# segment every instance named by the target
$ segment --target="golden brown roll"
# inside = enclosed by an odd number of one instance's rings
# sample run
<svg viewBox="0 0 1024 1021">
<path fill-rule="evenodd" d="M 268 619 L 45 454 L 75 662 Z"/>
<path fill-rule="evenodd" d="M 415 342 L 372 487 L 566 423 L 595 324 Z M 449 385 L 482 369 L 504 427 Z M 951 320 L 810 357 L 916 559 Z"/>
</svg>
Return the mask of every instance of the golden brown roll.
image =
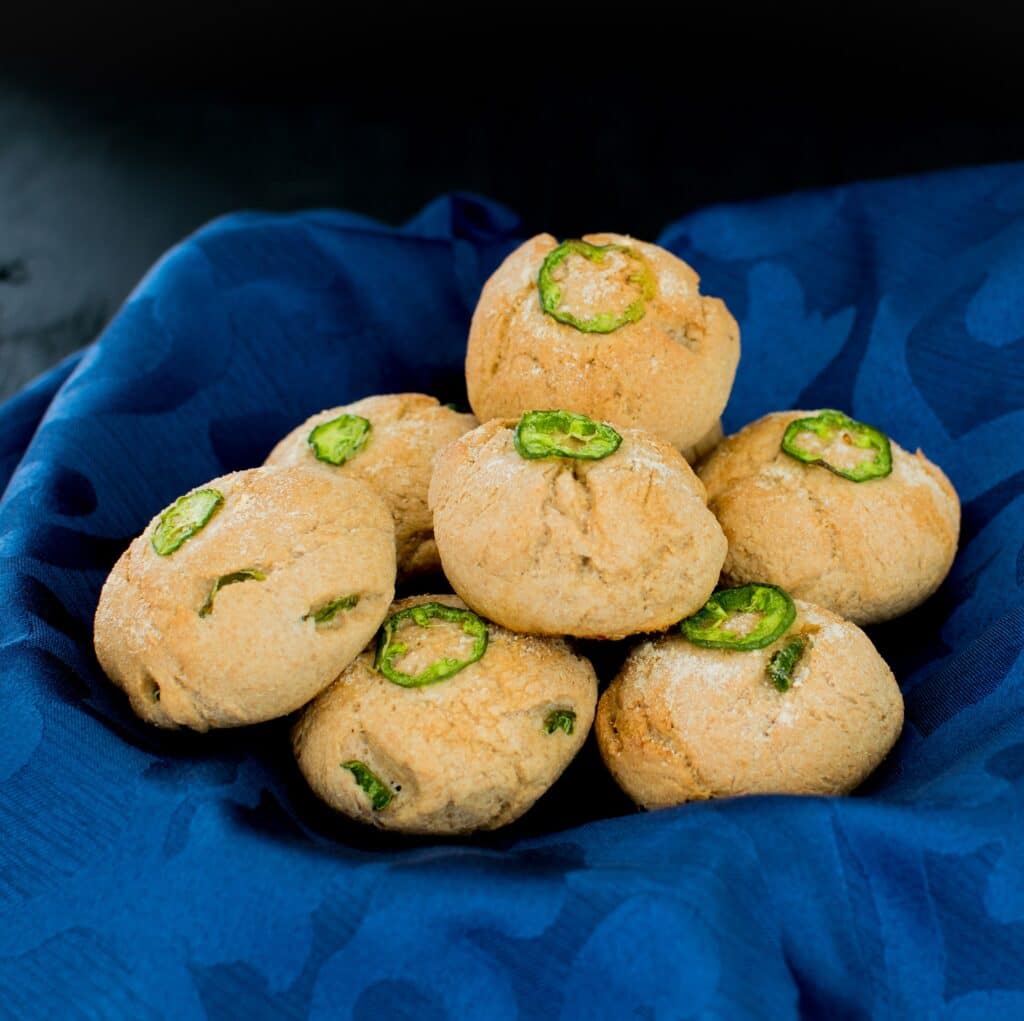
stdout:
<svg viewBox="0 0 1024 1021">
<path fill-rule="evenodd" d="M 853 790 L 882 760 L 898 738 L 903 722 L 903 700 L 893 675 L 866 635 L 855 625 L 822 608 L 797 600 L 794 623 L 775 641 L 763 648 L 744 651 L 700 647 L 678 633 L 638 644 L 600 701 L 595 729 L 603 759 L 622 789 L 643 808 L 656 809 L 694 800 L 759 793 L 838 794 Z M 781 653 L 796 640 L 804 642 L 802 652 L 789 667 L 789 687 L 781 691 L 768 667 L 778 667 Z"/>
<path fill-rule="evenodd" d="M 911 454 L 889 440 L 891 472 L 855 482 L 816 462 L 797 459 L 781 449 L 789 426 L 804 420 L 840 415 L 836 412 L 790 411 L 767 415 L 724 440 L 697 469 L 708 493 L 708 500 L 730 543 L 722 575 L 728 585 L 758 580 L 777 584 L 795 596 L 824 606 L 862 625 L 894 618 L 918 605 L 936 590 L 950 570 L 957 547 L 960 513 L 958 496 L 944 473 L 921 453 Z M 882 434 L 858 422 L 844 429 L 842 415 L 820 437 L 807 430 L 795 433 L 794 442 L 811 458 L 833 458 L 838 468 L 874 463 L 875 451 L 851 442 L 851 429 L 865 443 Z"/>
<path fill-rule="evenodd" d="M 360 651 L 382 622 L 393 596 L 395 573 L 394 531 L 389 511 L 377 493 L 363 482 L 302 468 L 260 468 L 220 477 L 186 495 L 155 518 L 118 561 L 103 588 L 95 620 L 95 651 L 108 677 L 128 694 L 134 711 L 146 721 L 165 727 L 186 726 L 200 731 L 260 722 L 293 712 L 323 690 Z"/>
<path fill-rule="evenodd" d="M 438 451 L 477 424 L 473 415 L 460 413 L 424 394 L 404 393 L 368 397 L 350 404 L 326 410 L 308 419 L 280 441 L 265 461 L 269 465 L 304 465 L 332 474 L 341 474 L 371 484 L 386 501 L 394 516 L 399 575 L 403 577 L 440 568 L 426 499 L 433 461 Z"/>
<path fill-rule="evenodd" d="M 517 417 L 525 410 L 559 407 L 622 426 L 647 430 L 686 453 L 699 446 L 713 429 L 728 401 L 739 357 L 739 328 L 721 299 L 699 295 L 699 277 L 686 263 L 660 247 L 617 234 L 596 234 L 561 244 L 545 233 L 528 240 L 509 256 L 484 286 L 470 328 L 465 370 L 470 403 L 480 422 L 493 418 Z"/>
<path fill-rule="evenodd" d="M 395 603 L 384 629 L 384 652 L 369 647 L 301 716 L 293 731 L 293 746 L 300 769 L 314 791 L 332 807 L 355 819 L 381 828 L 413 833 L 454 834 L 497 828 L 518 819 L 552 785 L 582 746 L 593 720 L 598 686 L 590 662 L 572 652 L 563 640 L 520 635 L 478 618 L 453 596 L 419 596 Z"/>
</svg>

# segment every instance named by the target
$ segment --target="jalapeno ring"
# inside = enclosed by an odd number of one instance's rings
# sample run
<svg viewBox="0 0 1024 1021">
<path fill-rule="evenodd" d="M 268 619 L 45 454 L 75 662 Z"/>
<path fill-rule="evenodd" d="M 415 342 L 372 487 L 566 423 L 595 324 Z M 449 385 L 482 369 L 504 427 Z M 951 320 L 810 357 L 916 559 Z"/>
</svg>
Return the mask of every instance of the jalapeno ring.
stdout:
<svg viewBox="0 0 1024 1021">
<path fill-rule="evenodd" d="M 718 590 L 696 614 L 680 622 L 679 627 L 683 635 L 694 644 L 702 647 L 738 651 L 749 651 L 766 647 L 783 635 L 794 622 L 796 615 L 795 605 L 788 593 L 775 586 L 753 583 L 737 588 Z M 750 630 L 743 634 L 732 630 L 727 626 L 736 616 L 756 613 L 760 618 Z"/>
<path fill-rule="evenodd" d="M 798 663 L 807 648 L 808 641 L 803 635 L 796 635 L 788 641 L 783 648 L 773 653 L 766 668 L 767 676 L 779 692 L 787 692 L 792 684 L 793 674 Z"/>
<path fill-rule="evenodd" d="M 386 807 L 394 799 L 394 794 L 391 788 L 377 777 L 365 764 L 357 760 L 352 760 L 342 764 L 342 768 L 351 772 L 356 782 L 368 796 L 374 810 L 379 811 Z"/>
<path fill-rule="evenodd" d="M 313 619 L 317 628 L 324 627 L 333 622 L 340 613 L 354 608 L 358 603 L 360 598 L 358 594 L 350 594 L 330 601 L 304 615 L 303 620 Z"/>
<path fill-rule="evenodd" d="M 223 494 L 216 489 L 208 488 L 193 491 L 179 498 L 163 512 L 151 538 L 151 546 L 159 556 L 168 556 L 180 548 L 184 542 L 203 529 L 214 514 L 224 502 Z"/>
<path fill-rule="evenodd" d="M 606 334 L 642 319 L 646 310 L 646 301 L 653 297 L 655 292 L 655 280 L 643 256 L 629 246 L 618 244 L 596 245 L 577 239 L 568 239 L 548 253 L 539 270 L 537 282 L 541 307 L 543 311 L 557 320 L 582 332 Z M 563 296 L 561 288 L 553 275 L 556 267 L 571 255 L 576 254 L 594 263 L 601 263 L 610 252 L 618 252 L 637 263 L 637 268 L 627 276 L 627 281 L 640 289 L 640 296 L 619 312 L 601 312 L 589 319 L 581 319 L 560 308 Z"/>
<path fill-rule="evenodd" d="M 307 437 L 307 441 L 317 459 L 337 467 L 350 460 L 363 449 L 369 438 L 372 427 L 369 420 L 361 416 L 349 414 L 344 414 L 314 427 Z"/>
<path fill-rule="evenodd" d="M 384 622 L 379 633 L 374 668 L 394 683 L 404 687 L 421 687 L 448 679 L 483 656 L 488 644 L 488 630 L 486 622 L 471 611 L 460 609 L 436 602 L 427 602 L 408 607 L 395 613 Z M 473 644 L 467 658 L 442 657 L 417 674 L 408 674 L 396 668 L 394 664 L 397 659 L 409 651 L 408 646 L 393 639 L 399 626 L 406 619 L 420 627 L 427 628 L 434 626 L 436 621 L 458 624 L 463 633 L 473 638 Z"/>
<path fill-rule="evenodd" d="M 892 455 L 890 441 L 884 432 L 868 424 L 857 421 L 835 409 L 826 409 L 813 416 L 795 420 L 787 426 L 780 446 L 784 453 L 804 463 L 820 466 L 849 481 L 860 482 L 888 476 L 892 470 Z M 801 434 L 811 433 L 823 440 L 826 446 L 841 435 L 845 442 L 856 448 L 872 452 L 871 456 L 857 463 L 851 468 L 844 468 L 828 461 L 818 452 L 800 446 Z"/>
<path fill-rule="evenodd" d="M 220 577 L 215 582 L 203 605 L 199 611 L 199 617 L 204 618 L 213 613 L 215 597 L 224 586 L 251 580 L 262 581 L 266 578 L 265 573 L 257 569 L 243 569 Z"/>
<path fill-rule="evenodd" d="M 525 411 L 516 427 L 514 437 L 515 450 L 525 459 L 541 459 L 553 457 L 567 457 L 582 460 L 600 460 L 614 453 L 621 446 L 622 436 L 611 426 L 594 420 L 584 415 L 562 410 Z"/>
<path fill-rule="evenodd" d="M 544 722 L 544 729 L 547 734 L 553 734 L 556 730 L 561 729 L 565 734 L 570 735 L 573 733 L 576 717 L 575 711 L 562 709 L 555 709 L 548 714 Z"/>
</svg>

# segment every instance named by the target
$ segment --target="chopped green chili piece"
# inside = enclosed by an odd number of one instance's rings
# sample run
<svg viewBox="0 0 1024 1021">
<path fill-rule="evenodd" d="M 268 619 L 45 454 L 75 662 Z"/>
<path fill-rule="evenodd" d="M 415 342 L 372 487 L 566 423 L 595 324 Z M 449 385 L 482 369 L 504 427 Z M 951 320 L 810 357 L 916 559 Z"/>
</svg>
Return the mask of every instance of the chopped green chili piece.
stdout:
<svg viewBox="0 0 1024 1021">
<path fill-rule="evenodd" d="M 181 497 L 163 512 L 151 539 L 151 544 L 156 553 L 161 556 L 168 556 L 181 547 L 184 542 L 203 528 L 224 501 L 223 494 L 216 489 L 199 489 Z"/>
<path fill-rule="evenodd" d="M 838 410 L 827 409 L 814 416 L 795 420 L 786 428 L 781 444 L 783 452 L 802 462 L 821 466 L 850 481 L 859 482 L 887 476 L 892 472 L 892 457 L 890 441 L 881 430 L 853 419 Z M 869 456 L 850 467 L 842 467 L 827 460 L 823 454 L 836 439 L 853 447 L 870 452 Z M 809 433 L 821 439 L 820 450 L 811 449 L 805 446 Z"/>
<path fill-rule="evenodd" d="M 525 411 L 517 425 L 514 436 L 515 449 L 525 459 L 539 459 L 553 457 L 566 457 L 583 460 L 598 460 L 615 453 L 622 441 L 621 435 L 609 425 L 597 422 L 584 415 L 561 410 Z"/>
<path fill-rule="evenodd" d="M 639 321 L 644 316 L 646 301 L 653 297 L 655 292 L 655 279 L 642 255 L 629 246 L 618 244 L 597 245 L 571 238 L 549 252 L 542 263 L 538 276 L 538 286 L 541 308 L 558 321 L 571 326 L 582 332 L 595 333 L 609 333 L 625 325 Z M 588 319 L 580 319 L 560 307 L 563 299 L 562 289 L 554 277 L 554 270 L 571 255 L 578 255 L 595 264 L 602 264 L 607 254 L 617 251 L 637 264 L 626 278 L 628 283 L 638 287 L 641 295 L 623 309 L 616 311 L 600 312 Z"/>
<path fill-rule="evenodd" d="M 772 655 L 766 668 L 768 677 L 777 689 L 781 692 L 786 692 L 791 686 L 794 671 L 808 644 L 807 640 L 804 636 L 798 635 L 790 639 L 783 648 L 777 651 Z"/>
<path fill-rule="evenodd" d="M 374 667 L 391 681 L 404 687 L 418 687 L 432 684 L 449 678 L 482 657 L 487 647 L 488 631 L 486 623 L 472 611 L 455 608 L 436 602 L 427 602 L 400 610 L 385 621 L 379 634 Z M 459 625 L 461 632 L 474 640 L 469 653 L 465 658 L 443 657 L 415 675 L 398 670 L 394 663 L 409 651 L 409 646 L 394 639 L 398 628 L 403 621 L 410 621 L 418 627 L 429 628 L 439 623 L 451 623 Z"/>
<path fill-rule="evenodd" d="M 342 768 L 351 772 L 357 783 L 368 796 L 374 810 L 378 811 L 386 807 L 392 801 L 394 794 L 390 787 L 384 783 L 363 763 L 357 760 L 353 760 L 342 764 Z"/>
<path fill-rule="evenodd" d="M 776 640 L 786 632 L 795 619 L 796 611 L 791 597 L 779 587 L 754 583 L 731 589 L 716 591 L 698 613 L 680 622 L 680 631 L 693 643 L 701 647 L 745 651 L 763 648 Z M 737 618 L 750 614 L 757 618 L 749 629 L 744 632 L 730 629 L 728 625 Z"/>
<path fill-rule="evenodd" d="M 573 733 L 576 714 L 573 710 L 556 709 L 549 713 L 544 722 L 544 727 L 547 734 L 553 734 L 558 728 L 568 735 Z"/>
<path fill-rule="evenodd" d="M 339 613 L 353 609 L 358 604 L 360 597 L 356 594 L 350 594 L 330 601 L 304 615 L 303 620 L 313 619 L 317 628 L 323 627 L 333 622 Z"/>
<path fill-rule="evenodd" d="M 205 602 L 199 611 L 199 616 L 205 618 L 213 612 L 215 598 L 220 589 L 228 585 L 251 580 L 262 581 L 267 577 L 263 572 L 257 569 L 244 569 L 218 578 L 214 584 Z"/>
<path fill-rule="evenodd" d="M 317 459 L 336 466 L 340 466 L 350 460 L 366 445 L 372 428 L 370 421 L 363 417 L 349 414 L 345 414 L 316 426 L 309 434 L 307 440 Z"/>
</svg>

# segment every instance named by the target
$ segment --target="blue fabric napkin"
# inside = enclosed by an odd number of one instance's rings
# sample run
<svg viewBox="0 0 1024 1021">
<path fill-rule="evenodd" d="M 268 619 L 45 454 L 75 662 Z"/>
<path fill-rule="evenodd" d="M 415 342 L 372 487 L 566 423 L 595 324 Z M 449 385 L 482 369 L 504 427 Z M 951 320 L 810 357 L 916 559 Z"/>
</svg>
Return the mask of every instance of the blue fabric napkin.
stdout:
<svg viewBox="0 0 1024 1021">
<path fill-rule="evenodd" d="M 923 608 L 871 632 L 907 697 L 907 728 L 893 755 L 859 795 L 846 799 L 755 798 L 633 814 L 589 747 L 552 792 L 514 828 L 485 838 L 437 843 L 383 837 L 334 817 L 307 792 L 290 758 L 285 722 L 203 737 L 158 732 L 139 723 L 99 671 L 91 649 L 91 620 L 104 577 L 131 537 L 178 494 L 222 472 L 259 463 L 279 436 L 314 411 L 372 393 L 417 389 L 460 400 L 464 339 L 481 284 L 519 237 L 517 219 L 496 204 L 469 197 L 439 199 L 400 230 L 340 212 L 228 216 L 178 246 L 153 269 L 96 344 L 2 407 L 0 411 L 0 758 L 0 1015 L 15 1018 L 168 1018 L 665 1019 L 706 1017 L 955 1018 L 1024 1017 L 1024 166 L 1008 166 L 868 184 L 701 212 L 669 226 L 659 240 L 701 271 L 706 292 L 724 296 L 743 326 L 743 357 L 725 423 L 729 432 L 771 409 L 836 406 L 886 429 L 902 446 L 921 447 L 949 473 L 965 502 L 961 549 L 949 580 Z"/>
</svg>

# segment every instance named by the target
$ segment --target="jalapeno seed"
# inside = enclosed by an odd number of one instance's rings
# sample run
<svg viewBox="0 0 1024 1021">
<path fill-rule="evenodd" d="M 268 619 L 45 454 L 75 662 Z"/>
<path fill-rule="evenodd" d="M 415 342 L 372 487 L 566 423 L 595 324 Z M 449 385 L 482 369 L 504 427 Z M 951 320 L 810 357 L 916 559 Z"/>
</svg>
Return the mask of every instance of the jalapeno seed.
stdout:
<svg viewBox="0 0 1024 1021">
<path fill-rule="evenodd" d="M 540 459 L 552 457 L 567 457 L 582 460 L 600 460 L 614 453 L 621 446 L 622 436 L 609 425 L 597 422 L 587 416 L 562 410 L 525 411 L 517 425 L 514 436 L 515 449 L 524 459 Z"/>
<path fill-rule="evenodd" d="M 892 472 L 891 444 L 885 433 L 874 427 L 855 420 L 837 410 L 827 409 L 814 416 L 798 419 L 790 423 L 786 429 L 781 444 L 784 453 L 802 462 L 823 467 L 843 478 L 857 483 L 887 476 Z M 863 450 L 869 455 L 848 465 L 837 463 L 841 453 L 852 453 Z"/>
<path fill-rule="evenodd" d="M 374 668 L 394 683 L 406 687 L 421 687 L 448 679 L 483 656 L 488 642 L 487 624 L 478 616 L 470 611 L 452 607 L 436 602 L 426 602 L 400 610 L 386 620 L 379 632 Z M 396 666 L 397 661 L 412 651 L 409 645 L 397 636 L 402 624 L 428 629 L 447 624 L 456 626 L 454 637 L 461 645 L 463 636 L 471 638 L 471 645 L 463 656 L 443 656 L 416 673 L 406 673 Z"/>
<path fill-rule="evenodd" d="M 795 621 L 796 611 L 791 597 L 783 590 L 775 586 L 754 583 L 737 588 L 720 590 L 714 593 L 702 609 L 679 624 L 682 634 L 692 643 L 702 647 L 740 651 L 748 651 L 766 647 L 784 634 Z M 741 622 L 751 626 L 740 629 Z"/>
<path fill-rule="evenodd" d="M 643 256 L 630 246 L 619 244 L 596 245 L 577 239 L 570 239 L 555 248 L 545 257 L 538 274 L 538 287 L 541 309 L 558 321 L 587 333 L 610 333 L 625 325 L 639 321 L 645 315 L 646 303 L 655 294 L 655 280 Z M 572 255 L 577 255 L 596 265 L 603 264 L 610 253 L 620 253 L 630 265 L 625 281 L 639 292 L 635 299 L 620 309 L 599 312 L 588 318 L 580 318 L 563 308 L 563 290 L 555 275 L 556 269 Z"/>
<path fill-rule="evenodd" d="M 151 544 L 155 552 L 161 556 L 168 556 L 181 547 L 183 543 L 202 529 L 222 504 L 224 500 L 223 494 L 215 489 L 199 489 L 183 496 L 163 512 L 151 538 Z"/>
</svg>

